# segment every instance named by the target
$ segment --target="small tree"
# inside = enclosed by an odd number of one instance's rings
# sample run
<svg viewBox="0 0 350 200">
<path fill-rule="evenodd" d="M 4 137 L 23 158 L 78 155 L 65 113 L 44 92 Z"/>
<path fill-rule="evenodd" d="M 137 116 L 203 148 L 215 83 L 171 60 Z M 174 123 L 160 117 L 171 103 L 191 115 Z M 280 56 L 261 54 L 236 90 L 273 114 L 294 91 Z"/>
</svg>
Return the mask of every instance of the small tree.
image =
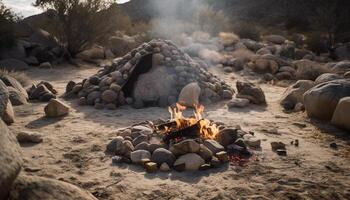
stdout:
<svg viewBox="0 0 350 200">
<path fill-rule="evenodd" d="M 114 32 L 116 28 L 114 24 L 114 16 L 115 9 L 109 9 L 109 7 L 114 1 L 100 0 L 37 0 L 34 4 L 36 6 L 45 9 L 54 9 L 57 13 L 58 16 L 57 29 L 54 34 L 58 37 L 73 57 L 77 54 L 85 50 L 92 45 L 97 42 L 105 39 L 110 33 Z"/>
<path fill-rule="evenodd" d="M 8 8 L 3 4 L 1 0 L 0 1 L 0 49 L 4 48 L 8 48 L 14 45 L 15 44 L 14 29 L 13 24 L 18 20 L 18 16 L 15 14 Z"/>
</svg>

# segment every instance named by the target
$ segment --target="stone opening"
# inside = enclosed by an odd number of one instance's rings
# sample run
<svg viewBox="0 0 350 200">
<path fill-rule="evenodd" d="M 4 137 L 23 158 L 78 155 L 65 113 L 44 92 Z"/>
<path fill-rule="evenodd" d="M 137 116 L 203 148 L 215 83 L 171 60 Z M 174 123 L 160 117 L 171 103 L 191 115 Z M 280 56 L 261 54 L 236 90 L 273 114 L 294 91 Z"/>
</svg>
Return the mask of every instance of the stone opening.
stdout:
<svg viewBox="0 0 350 200">
<path fill-rule="evenodd" d="M 132 97 L 132 94 L 134 90 L 135 84 L 137 81 L 140 75 L 144 74 L 151 70 L 153 64 L 152 62 L 153 54 L 147 54 L 140 59 L 137 65 L 136 65 L 129 78 L 123 87 L 122 91 L 124 92 L 125 97 Z"/>
</svg>

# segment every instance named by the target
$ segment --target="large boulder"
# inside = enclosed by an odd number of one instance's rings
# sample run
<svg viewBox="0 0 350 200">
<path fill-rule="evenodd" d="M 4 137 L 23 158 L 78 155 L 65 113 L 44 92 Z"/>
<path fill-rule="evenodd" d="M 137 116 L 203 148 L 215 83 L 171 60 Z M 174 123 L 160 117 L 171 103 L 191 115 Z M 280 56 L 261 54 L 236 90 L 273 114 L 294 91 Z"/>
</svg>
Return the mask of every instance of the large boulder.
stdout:
<svg viewBox="0 0 350 200">
<path fill-rule="evenodd" d="M 350 71 L 350 61 L 342 61 L 336 64 L 332 67 L 332 72 L 342 75 L 345 74 L 345 73 Z"/>
<path fill-rule="evenodd" d="M 60 101 L 56 99 L 51 99 L 44 109 L 45 113 L 47 117 L 53 117 L 53 118 L 57 117 L 61 117 L 67 115 L 68 115 L 69 111 L 69 106 Z"/>
<path fill-rule="evenodd" d="M 343 79 L 327 82 L 316 86 L 307 91 L 304 95 L 304 102 L 305 108 L 309 117 L 325 120 L 331 120 L 334 112 L 338 103 L 341 98 L 345 97 L 350 96 L 350 81 Z"/>
<path fill-rule="evenodd" d="M 341 76 L 337 74 L 330 73 L 326 73 L 321 75 L 315 80 L 314 84 L 316 85 L 327 82 L 335 80 L 342 79 L 342 76 Z"/>
<path fill-rule="evenodd" d="M 303 103 L 303 96 L 305 92 L 314 86 L 314 82 L 310 80 L 299 80 L 294 84 L 287 88 L 283 95 L 283 96 L 280 103 L 283 108 L 287 110 L 291 110 L 295 108 L 295 106 L 299 103 Z"/>
<path fill-rule="evenodd" d="M 9 92 L 5 84 L 0 80 L 0 117 L 2 116 L 6 109 L 9 99 Z"/>
<path fill-rule="evenodd" d="M 199 98 L 201 91 L 201 89 L 196 81 L 187 85 L 181 90 L 178 101 L 181 105 L 191 107 L 193 107 L 199 104 Z"/>
<path fill-rule="evenodd" d="M 257 86 L 252 83 L 245 81 L 246 82 L 241 81 L 237 81 L 236 85 L 238 93 L 237 96 L 237 98 L 244 98 L 249 99 L 251 103 L 259 105 L 266 105 L 266 102 L 265 95 L 261 88 Z"/>
<path fill-rule="evenodd" d="M 14 78 L 8 75 L 3 75 L 5 76 L 1 76 L 0 79 L 6 84 L 4 85 L 10 86 L 14 88 L 20 92 L 22 96 L 23 95 L 27 100 L 28 96 L 28 95 L 26 91 L 23 87 L 20 82 L 19 82 Z"/>
<path fill-rule="evenodd" d="M 69 199 L 84 200 L 97 200 L 94 196 L 88 192 L 81 189 L 71 184 L 64 182 L 46 178 L 33 176 L 28 176 L 21 174 L 16 180 L 11 189 L 10 195 L 10 199 L 17 200 L 25 199 L 28 200 L 46 199 L 65 200 Z"/>
<path fill-rule="evenodd" d="M 145 103 L 148 104 L 154 104 L 158 102 L 161 98 L 165 97 L 167 98 L 172 95 L 176 87 L 176 81 L 173 76 L 169 76 L 166 68 L 164 67 L 159 67 L 148 73 L 140 75 L 135 85 L 133 92 L 133 98 L 136 100 L 140 100 Z"/>
<path fill-rule="evenodd" d="M 41 47 L 48 48 L 53 48 L 59 46 L 58 40 L 54 37 L 48 32 L 41 29 L 37 29 L 28 39 L 28 42 L 39 44 Z"/>
<path fill-rule="evenodd" d="M 338 105 L 337 105 L 332 118 L 332 119 L 331 123 L 341 128 L 343 128 L 350 131 L 350 97 L 344 97 L 339 101 Z"/>
<path fill-rule="evenodd" d="M 13 106 L 17 106 L 22 105 L 27 103 L 27 100 L 25 96 L 20 92 L 14 88 L 10 86 L 8 87 L 9 93 L 9 98 Z"/>
<path fill-rule="evenodd" d="M 23 61 L 11 58 L 8 59 L 0 60 L 0 69 L 5 69 L 11 71 L 17 71 L 28 70 L 29 68 L 29 66 L 24 62 Z"/>
<path fill-rule="evenodd" d="M 325 73 L 329 73 L 330 71 L 330 69 L 325 65 L 312 61 L 305 59 L 302 60 L 296 61 L 295 60 L 294 64 L 297 70 L 296 74 L 296 78 L 299 80 L 313 80 L 313 82 L 316 78 Z"/>
<path fill-rule="evenodd" d="M 4 123 L 0 118 L 0 175 L 0 199 L 5 199 L 9 193 L 12 184 L 18 175 L 21 169 L 22 162 L 20 148 L 14 136 L 8 129 Z"/>
</svg>

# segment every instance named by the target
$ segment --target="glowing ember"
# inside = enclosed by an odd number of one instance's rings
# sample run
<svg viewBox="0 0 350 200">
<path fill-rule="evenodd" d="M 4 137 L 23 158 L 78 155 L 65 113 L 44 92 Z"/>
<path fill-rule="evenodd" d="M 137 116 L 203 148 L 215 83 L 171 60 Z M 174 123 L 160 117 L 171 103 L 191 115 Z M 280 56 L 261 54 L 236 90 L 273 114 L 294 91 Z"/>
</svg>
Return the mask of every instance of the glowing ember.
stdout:
<svg viewBox="0 0 350 200">
<path fill-rule="evenodd" d="M 171 120 L 175 121 L 176 125 L 176 129 L 179 130 L 198 124 L 200 128 L 200 136 L 204 139 L 215 139 L 216 135 L 220 132 L 216 125 L 209 120 L 207 119 L 203 119 L 202 114 L 204 111 L 204 107 L 203 105 L 199 105 L 195 106 L 194 117 L 190 117 L 188 118 L 183 116 L 183 111 L 185 111 L 186 107 L 176 103 L 176 107 L 173 109 L 169 107 L 169 111 L 171 115 Z M 168 133 L 172 131 L 170 127 L 165 127 L 165 132 Z"/>
</svg>

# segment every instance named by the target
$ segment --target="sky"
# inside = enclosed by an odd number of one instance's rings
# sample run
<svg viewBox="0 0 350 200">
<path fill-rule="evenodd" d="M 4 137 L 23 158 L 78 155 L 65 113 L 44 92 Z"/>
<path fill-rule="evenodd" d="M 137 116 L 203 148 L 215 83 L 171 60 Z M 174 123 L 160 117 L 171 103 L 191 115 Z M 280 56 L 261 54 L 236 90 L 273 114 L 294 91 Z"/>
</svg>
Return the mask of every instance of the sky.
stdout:
<svg viewBox="0 0 350 200">
<path fill-rule="evenodd" d="M 20 14 L 21 16 L 25 17 L 41 13 L 41 10 L 32 6 L 32 3 L 36 0 L 2 0 L 5 5 L 13 9 L 15 12 Z M 117 0 L 118 3 L 124 3 L 130 0 Z"/>
</svg>

